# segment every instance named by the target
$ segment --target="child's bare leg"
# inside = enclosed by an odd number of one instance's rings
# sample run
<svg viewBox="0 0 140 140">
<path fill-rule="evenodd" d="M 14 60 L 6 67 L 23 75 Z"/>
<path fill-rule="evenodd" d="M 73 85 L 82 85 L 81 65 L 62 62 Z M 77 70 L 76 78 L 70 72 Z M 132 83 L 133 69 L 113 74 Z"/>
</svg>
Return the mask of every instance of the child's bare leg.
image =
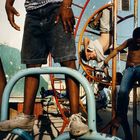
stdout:
<svg viewBox="0 0 140 140">
<path fill-rule="evenodd" d="M 108 33 L 101 33 L 101 35 L 98 40 L 99 40 L 99 41 L 101 44 L 103 48 L 104 53 L 106 51 L 107 51 L 110 45 L 110 34 Z"/>
<path fill-rule="evenodd" d="M 87 37 L 86 36 L 83 40 L 83 44 L 85 49 L 87 49 L 90 41 L 91 40 Z"/>
<path fill-rule="evenodd" d="M 111 77 L 109 74 L 108 68 L 107 67 L 103 69 L 104 72 L 107 80 L 110 81 L 111 81 L 112 78 Z"/>
<path fill-rule="evenodd" d="M 109 76 L 108 68 L 104 68 L 103 70 L 106 76 Z"/>
</svg>

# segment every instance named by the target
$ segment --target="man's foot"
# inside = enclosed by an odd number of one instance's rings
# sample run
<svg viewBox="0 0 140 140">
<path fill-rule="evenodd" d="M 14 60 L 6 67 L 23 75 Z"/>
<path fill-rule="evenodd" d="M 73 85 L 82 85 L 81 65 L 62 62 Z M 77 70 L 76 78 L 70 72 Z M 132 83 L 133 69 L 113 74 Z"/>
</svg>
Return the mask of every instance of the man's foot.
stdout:
<svg viewBox="0 0 140 140">
<path fill-rule="evenodd" d="M 7 120 L 0 122 L 0 131 L 10 131 L 16 128 L 20 128 L 25 130 L 26 131 L 32 131 L 34 123 L 35 117 L 32 115 L 25 115 L 22 113 L 23 114 L 18 114 L 20 115 L 16 116 L 16 118 L 9 120 Z"/>
<path fill-rule="evenodd" d="M 122 119 L 124 120 L 121 122 L 122 127 L 124 131 L 125 136 L 125 140 L 132 140 L 132 135 L 129 124 L 127 117 Z"/>
<path fill-rule="evenodd" d="M 86 119 L 83 117 L 82 117 L 80 113 L 78 114 L 73 114 L 70 118 L 70 122 L 68 128 L 69 126 L 70 134 L 74 136 L 79 136 L 84 134 L 88 132 L 89 131 L 88 126 L 84 123 L 86 123 Z"/>
<path fill-rule="evenodd" d="M 123 115 L 125 116 L 117 117 L 113 120 L 113 127 L 117 129 L 121 126 L 120 125 L 122 126 L 125 136 L 125 140 L 132 140 L 132 136 L 129 124 L 127 117 L 128 116 Z"/>
<path fill-rule="evenodd" d="M 122 120 L 120 117 L 115 117 L 112 121 L 113 127 L 116 127 L 118 129 L 120 127 Z"/>
</svg>

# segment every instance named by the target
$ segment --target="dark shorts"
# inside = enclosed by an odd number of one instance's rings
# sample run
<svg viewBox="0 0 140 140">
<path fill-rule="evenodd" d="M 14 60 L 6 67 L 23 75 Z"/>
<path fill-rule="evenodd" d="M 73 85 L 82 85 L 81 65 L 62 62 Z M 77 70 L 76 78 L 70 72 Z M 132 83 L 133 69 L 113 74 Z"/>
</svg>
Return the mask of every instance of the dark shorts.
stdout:
<svg viewBox="0 0 140 140">
<path fill-rule="evenodd" d="M 61 62 L 65 61 L 74 60 L 76 59 L 76 52 L 75 41 L 74 36 L 70 33 L 65 33 L 63 27 L 62 23 L 60 20 L 58 24 L 55 24 L 56 16 L 58 13 L 60 3 L 55 3 L 53 4 L 49 4 L 43 7 L 36 10 L 31 11 L 26 14 L 25 24 L 23 38 L 21 54 L 21 59 L 22 63 L 29 64 L 43 64 L 47 63 L 47 58 L 49 53 L 51 53 L 52 57 L 54 58 L 54 62 Z"/>
</svg>

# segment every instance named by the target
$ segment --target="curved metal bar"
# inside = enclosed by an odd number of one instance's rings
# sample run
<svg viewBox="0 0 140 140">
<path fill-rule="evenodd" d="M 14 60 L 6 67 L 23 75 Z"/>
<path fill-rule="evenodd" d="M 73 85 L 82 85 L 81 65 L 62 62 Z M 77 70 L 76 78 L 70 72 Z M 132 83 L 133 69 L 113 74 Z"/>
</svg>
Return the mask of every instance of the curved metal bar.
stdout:
<svg viewBox="0 0 140 140">
<path fill-rule="evenodd" d="M 44 67 L 40 68 L 31 68 L 25 69 L 20 71 L 10 79 L 6 86 L 3 94 L 2 103 L 1 116 L 1 120 L 6 120 L 8 115 L 8 105 L 10 94 L 14 85 L 15 85 L 18 80 L 28 75 L 33 74 L 52 74 L 50 73 L 59 74 L 65 74 L 69 75 L 73 77 L 77 80 L 78 80 L 81 85 L 82 85 L 84 89 L 86 94 L 87 94 L 87 103 L 89 107 L 88 108 L 88 126 L 90 130 L 95 131 L 96 131 L 96 120 L 95 113 L 96 115 L 95 103 L 94 94 L 90 85 L 86 78 L 80 73 L 77 71 L 76 70 L 64 67 Z"/>
<path fill-rule="evenodd" d="M 82 8 L 82 10 L 79 17 L 78 21 L 76 25 L 74 33 L 75 37 L 76 37 L 78 29 L 79 26 L 82 18 L 82 16 L 87 6 L 90 1 L 91 0 L 87 0 Z M 74 4 L 74 5 L 78 7 L 78 5 Z M 80 8 L 81 8 L 81 7 L 80 6 Z"/>
<path fill-rule="evenodd" d="M 52 74 L 50 73 L 59 74 L 66 74 L 71 76 L 78 80 L 79 82 L 83 87 L 87 95 L 88 113 L 88 122 L 89 132 L 84 135 L 80 137 L 78 137 L 78 139 L 101 140 L 120 140 L 119 138 L 105 134 L 99 133 L 96 130 L 96 120 L 95 113 L 96 115 L 95 108 L 95 102 L 94 95 L 92 91 L 92 89 L 89 83 L 85 77 L 80 73 L 77 71 L 69 68 L 63 67 L 45 67 L 43 68 L 31 68 L 19 71 L 16 75 L 14 75 L 10 81 L 7 84 L 4 91 L 2 101 L 2 107 L 1 116 L 1 120 L 5 120 L 7 119 L 8 111 L 8 103 L 11 91 L 12 91 L 12 89 L 18 80 L 21 79 L 21 78 L 31 74 Z M 28 133 L 25 138 L 25 131 L 21 129 L 15 129 L 14 128 L 13 133 L 17 134 L 26 140 L 32 140 L 32 138 Z M 68 132 L 66 133 L 64 133 L 56 138 L 56 140 L 69 140 L 71 136 L 70 135 Z"/>
<path fill-rule="evenodd" d="M 79 39 L 78 42 L 78 52 L 79 64 L 83 70 L 84 70 L 87 75 L 95 81 L 105 84 L 109 85 L 111 84 L 100 80 L 99 80 L 94 76 L 89 74 L 87 68 L 83 62 L 80 55 L 81 50 L 81 46 L 83 46 L 83 37 L 85 32 L 90 32 L 88 31 L 87 30 L 88 25 L 92 18 L 96 15 L 101 11 L 104 9 L 108 8 L 109 7 L 113 6 L 113 3 L 109 3 L 111 4 L 106 4 L 99 8 L 100 9 L 95 10 L 93 14 L 88 18 L 83 27 L 80 33 Z M 89 67 L 91 67 L 90 65 Z"/>
<path fill-rule="evenodd" d="M 97 82 L 104 83 L 102 84 L 111 85 L 112 87 L 112 83 L 106 82 L 102 81 L 104 80 L 99 79 L 94 75 L 92 75 L 87 71 L 91 70 L 89 71 L 94 71 L 95 69 L 91 66 L 87 64 L 84 63 L 81 58 L 80 54 L 81 50 L 81 46 L 83 46 L 83 37 L 85 32 L 88 33 L 96 35 L 100 35 L 100 33 L 98 32 L 93 31 L 95 30 L 90 30 L 87 28 L 89 23 L 91 20 L 92 19 L 101 11 L 104 9 L 109 8 L 107 7 L 112 7 L 115 5 L 112 3 L 108 4 L 106 4 L 101 7 L 93 12 L 93 14 L 89 17 L 85 23 L 85 24 L 82 29 L 80 33 L 79 39 L 78 42 L 78 52 L 79 64 L 79 68 L 81 65 L 81 67 L 86 74 L 92 79 Z M 123 17 L 122 17 L 118 15 L 114 16 L 117 18 L 119 18 L 118 22 L 117 20 L 117 24 L 118 24 L 130 18 L 134 17 L 134 14 L 130 14 L 130 15 Z M 116 23 L 116 18 L 115 21 Z M 114 20 L 113 21 L 114 23 Z"/>
<path fill-rule="evenodd" d="M 130 14 L 130 15 L 123 17 L 118 21 L 117 20 L 117 24 L 118 24 L 124 21 L 125 20 L 126 20 L 130 18 L 134 17 L 134 14 Z"/>
</svg>

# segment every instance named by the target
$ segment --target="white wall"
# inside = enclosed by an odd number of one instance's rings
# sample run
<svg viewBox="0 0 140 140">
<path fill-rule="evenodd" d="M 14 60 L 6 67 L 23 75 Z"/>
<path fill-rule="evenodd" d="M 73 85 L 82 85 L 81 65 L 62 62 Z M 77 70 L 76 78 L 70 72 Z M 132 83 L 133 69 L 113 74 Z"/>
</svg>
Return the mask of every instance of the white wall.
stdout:
<svg viewBox="0 0 140 140">
<path fill-rule="evenodd" d="M 0 0 L 0 43 L 2 43 L 3 45 L 3 43 L 8 45 L 9 46 L 16 48 L 20 50 L 21 48 L 21 43 L 22 39 L 23 29 L 25 14 L 24 4 L 24 0 L 16 0 L 14 6 L 20 14 L 20 16 L 19 17 L 15 17 L 15 20 L 17 24 L 21 27 L 21 31 L 17 31 L 13 28 L 11 26 L 7 18 L 6 12 L 5 9 L 5 1 L 7 0 Z"/>
</svg>

